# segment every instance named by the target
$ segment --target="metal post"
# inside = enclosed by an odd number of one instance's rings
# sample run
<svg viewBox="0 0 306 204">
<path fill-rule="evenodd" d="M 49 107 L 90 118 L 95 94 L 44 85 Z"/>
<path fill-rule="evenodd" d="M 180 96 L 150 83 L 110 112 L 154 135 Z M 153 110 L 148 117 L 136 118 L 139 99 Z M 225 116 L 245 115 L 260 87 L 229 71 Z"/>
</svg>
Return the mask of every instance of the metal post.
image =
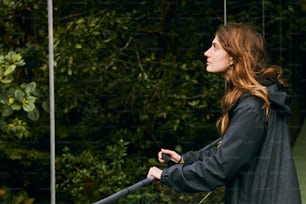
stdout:
<svg viewBox="0 0 306 204">
<path fill-rule="evenodd" d="M 49 46 L 49 87 L 50 109 L 50 188 L 51 204 L 55 204 L 56 203 L 55 182 L 55 115 L 54 106 L 55 102 L 54 97 L 54 62 L 53 33 L 53 4 L 52 0 L 48 0 L 48 24 Z"/>
<path fill-rule="evenodd" d="M 228 24 L 227 23 L 227 2 L 228 1 L 224 0 L 224 25 Z"/>
</svg>

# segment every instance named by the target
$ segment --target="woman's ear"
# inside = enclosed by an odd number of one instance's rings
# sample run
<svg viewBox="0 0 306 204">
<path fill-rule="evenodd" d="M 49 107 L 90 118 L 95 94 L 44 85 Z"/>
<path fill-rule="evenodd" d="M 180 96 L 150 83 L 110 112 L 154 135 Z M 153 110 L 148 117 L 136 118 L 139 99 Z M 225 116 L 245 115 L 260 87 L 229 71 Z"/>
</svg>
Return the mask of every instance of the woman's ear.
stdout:
<svg viewBox="0 0 306 204">
<path fill-rule="evenodd" d="M 235 65 L 235 60 L 234 62 L 233 57 L 230 57 L 229 59 L 229 63 L 227 64 L 227 68 L 230 68 L 228 69 L 233 70 Z"/>
<path fill-rule="evenodd" d="M 232 66 L 236 63 L 233 57 L 230 57 L 229 60 L 229 64 Z"/>
</svg>

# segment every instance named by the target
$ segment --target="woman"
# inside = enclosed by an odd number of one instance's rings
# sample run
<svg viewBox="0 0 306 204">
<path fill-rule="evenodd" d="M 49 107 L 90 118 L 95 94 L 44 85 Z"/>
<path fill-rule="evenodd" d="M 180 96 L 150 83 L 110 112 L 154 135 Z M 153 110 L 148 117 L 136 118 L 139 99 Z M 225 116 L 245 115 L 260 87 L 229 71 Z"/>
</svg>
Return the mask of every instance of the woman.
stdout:
<svg viewBox="0 0 306 204">
<path fill-rule="evenodd" d="M 223 114 L 216 123 L 222 136 L 218 146 L 208 151 L 206 147 L 200 150 L 187 152 L 181 156 L 173 150 L 162 149 L 158 154 L 158 158 L 161 163 L 165 162 L 161 154 L 166 154 L 171 160 L 177 164 L 163 170 L 156 167 L 151 167 L 147 175 L 148 177 L 152 176 L 178 191 L 187 192 L 193 192 L 210 191 L 221 186 L 225 185 L 225 203 L 254 204 L 301 204 L 299 187 L 294 162 L 292 157 L 290 141 L 287 123 L 287 116 L 291 113 L 288 104 L 288 96 L 285 91 L 286 83 L 281 79 L 282 69 L 276 66 L 265 67 L 266 63 L 266 58 L 263 39 L 259 32 L 249 25 L 244 23 L 231 23 L 219 27 L 213 40 L 212 45 L 204 54 L 207 59 L 207 72 L 222 74 L 227 82 L 227 89 L 222 101 Z"/>
</svg>

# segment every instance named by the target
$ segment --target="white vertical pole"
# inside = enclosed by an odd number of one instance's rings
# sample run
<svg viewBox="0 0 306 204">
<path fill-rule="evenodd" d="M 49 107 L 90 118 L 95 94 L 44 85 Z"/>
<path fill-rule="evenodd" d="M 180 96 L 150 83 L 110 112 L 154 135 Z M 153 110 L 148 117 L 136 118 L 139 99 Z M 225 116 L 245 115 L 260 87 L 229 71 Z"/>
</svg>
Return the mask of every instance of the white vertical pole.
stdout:
<svg viewBox="0 0 306 204">
<path fill-rule="evenodd" d="M 228 24 L 227 23 L 227 2 L 228 1 L 224 0 L 224 25 Z"/>
<path fill-rule="evenodd" d="M 48 0 L 48 24 L 49 46 L 49 87 L 50 109 L 50 190 L 51 204 L 55 204 L 56 203 L 55 176 L 55 113 L 54 108 L 55 104 L 54 95 L 54 54 L 53 41 L 54 43 L 53 36 L 53 4 L 52 0 Z"/>
</svg>

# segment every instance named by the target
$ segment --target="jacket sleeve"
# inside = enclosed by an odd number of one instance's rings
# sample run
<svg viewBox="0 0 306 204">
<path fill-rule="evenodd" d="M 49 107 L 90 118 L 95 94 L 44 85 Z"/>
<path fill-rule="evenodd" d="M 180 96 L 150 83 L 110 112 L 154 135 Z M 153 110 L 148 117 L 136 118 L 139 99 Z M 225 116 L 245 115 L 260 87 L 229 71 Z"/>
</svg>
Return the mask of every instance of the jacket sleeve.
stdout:
<svg viewBox="0 0 306 204">
<path fill-rule="evenodd" d="M 259 100 L 252 96 L 245 98 L 238 103 L 233 110 L 230 120 L 229 128 L 221 141 L 220 145 L 216 151 L 213 151 L 211 155 L 206 154 L 202 148 L 201 150 L 183 155 L 184 162 L 186 158 L 186 164 L 182 165 L 178 164 L 163 170 L 161 177 L 161 182 L 173 188 L 178 191 L 187 192 L 192 192 L 209 191 L 225 184 L 229 181 L 234 178 L 237 173 L 245 168 L 252 162 L 256 162 L 256 157 L 264 140 L 266 129 L 266 123 L 265 114 L 261 107 Z"/>
<path fill-rule="evenodd" d="M 217 147 L 221 142 L 221 138 L 219 138 L 215 140 L 201 149 L 197 151 L 190 151 L 182 155 L 182 156 L 184 160 L 184 165 L 191 164 L 196 161 L 201 159 L 202 158 L 208 157 L 215 153 L 217 151 Z"/>
</svg>

